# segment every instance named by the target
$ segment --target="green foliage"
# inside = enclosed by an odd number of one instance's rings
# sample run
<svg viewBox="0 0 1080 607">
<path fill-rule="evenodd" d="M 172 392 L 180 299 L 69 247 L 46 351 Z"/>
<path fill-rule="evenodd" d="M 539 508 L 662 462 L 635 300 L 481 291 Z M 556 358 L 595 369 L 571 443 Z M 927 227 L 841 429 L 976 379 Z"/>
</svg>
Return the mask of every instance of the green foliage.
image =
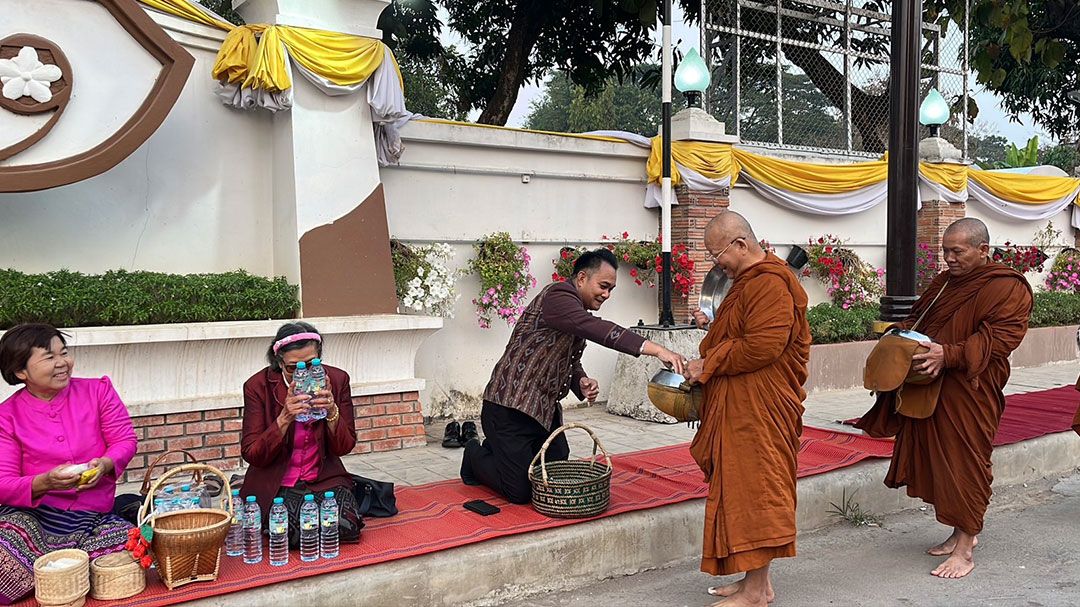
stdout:
<svg viewBox="0 0 1080 607">
<path fill-rule="evenodd" d="M 90 275 L 64 270 L 42 274 L 27 274 L 9 269 L 0 271 L 0 327 L 7 328 L 26 322 L 45 322 L 59 327 L 103 326 L 291 318 L 298 312 L 298 288 L 282 278 L 269 279 L 238 271 L 219 274 L 196 274 L 184 275 L 118 270 L 99 275 Z"/>
<path fill-rule="evenodd" d="M 1035 166 L 1039 164 L 1038 153 L 1038 136 L 1033 136 L 1028 141 L 1024 148 L 1019 149 L 1011 142 L 1006 150 L 1004 165 L 997 168 L 1014 168 Z"/>
<path fill-rule="evenodd" d="M 468 49 L 462 56 L 457 72 L 462 77 L 456 92 L 461 110 L 481 109 L 480 123 L 505 124 L 523 83 L 541 81 L 556 69 L 562 69 L 573 83 L 583 87 L 592 95 L 599 93 L 611 76 L 626 82 L 636 65 L 653 55 L 656 25 L 659 7 L 657 0 L 547 0 L 540 2 L 533 0 L 395 0 L 380 16 L 379 27 L 384 33 L 384 40 L 399 58 L 411 56 L 423 59 L 445 55 L 453 43 Z M 697 15 L 700 5 L 698 0 L 680 0 L 685 15 Z M 445 12 L 445 19 L 440 18 L 440 10 Z"/>
<path fill-rule="evenodd" d="M 882 522 L 882 517 L 865 510 L 859 503 L 854 500 L 857 489 L 849 496 L 846 492 L 846 487 L 842 493 L 842 498 L 840 503 L 830 502 L 831 509 L 827 512 L 842 519 L 857 527 L 863 526 L 880 527 Z"/>
<path fill-rule="evenodd" d="M 838 343 L 869 340 L 875 339 L 872 328 L 874 323 L 879 317 L 879 307 L 875 304 L 857 306 L 846 309 L 830 303 L 821 303 L 810 308 L 807 312 L 807 319 L 810 326 L 813 344 Z"/>
<path fill-rule="evenodd" d="M 609 78 L 598 93 L 590 95 L 584 87 L 573 84 L 564 71 L 556 71 L 548 81 L 542 97 L 532 102 L 530 112 L 525 121 L 526 128 L 549 131 L 578 133 L 599 130 L 623 130 L 650 137 L 655 135 L 661 120 L 661 101 L 659 91 L 639 84 L 650 66 L 639 66 L 634 70 L 635 78 L 622 82 L 615 78 Z M 673 99 L 673 112 L 685 106 L 684 100 L 679 97 Z"/>
<path fill-rule="evenodd" d="M 475 257 L 469 261 L 469 271 L 477 274 L 480 284 L 480 294 L 473 300 L 480 328 L 489 328 L 494 317 L 502 318 L 512 327 L 525 310 L 527 302 L 525 298 L 528 290 L 536 286 L 536 280 L 529 271 L 531 259 L 526 249 L 517 245 L 507 232 L 497 232 L 485 236 L 474 244 Z"/>
<path fill-rule="evenodd" d="M 232 7 L 232 0 L 194 0 L 198 3 L 219 15 L 234 25 L 244 25 L 245 21 Z"/>
<path fill-rule="evenodd" d="M 1072 176 L 1075 170 L 1080 164 L 1080 149 L 1076 145 L 1066 144 L 1048 146 L 1043 148 L 1040 152 L 1039 164 L 1056 166 Z"/>
<path fill-rule="evenodd" d="M 449 53 L 438 56 L 422 59 L 417 57 L 406 56 L 398 61 L 404 84 L 406 105 L 410 111 L 429 117 L 461 121 L 466 119 L 466 111 L 462 108 L 457 95 L 457 85 L 458 77 L 456 55 Z"/>
<path fill-rule="evenodd" d="M 971 64 L 979 83 L 1000 96 L 1005 110 L 1016 120 L 1020 114 L 1029 113 L 1054 136 L 1064 139 L 1076 133 L 1080 110 L 1066 99 L 1065 93 L 1080 87 L 1080 0 L 971 0 L 971 27 L 970 42 Z M 928 0 L 923 4 L 926 11 L 947 12 L 958 25 L 964 22 L 966 0 Z"/>
<path fill-rule="evenodd" d="M 1073 292 L 1044 292 L 1035 292 L 1034 299 L 1034 307 L 1029 325 L 1033 327 L 1062 326 L 1080 324 L 1080 294 Z"/>
</svg>

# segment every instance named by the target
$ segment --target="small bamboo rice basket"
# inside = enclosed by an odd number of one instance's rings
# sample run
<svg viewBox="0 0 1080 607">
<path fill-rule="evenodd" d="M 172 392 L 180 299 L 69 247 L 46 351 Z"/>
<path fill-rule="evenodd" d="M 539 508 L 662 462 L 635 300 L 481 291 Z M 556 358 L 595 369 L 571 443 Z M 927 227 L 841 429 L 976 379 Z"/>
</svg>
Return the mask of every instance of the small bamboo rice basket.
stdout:
<svg viewBox="0 0 1080 607">
<path fill-rule="evenodd" d="M 234 516 L 231 500 L 224 501 L 227 509 L 204 508 L 176 511 L 150 516 L 153 497 L 166 480 L 175 475 L 200 471 L 207 471 L 216 475 L 223 480 L 225 495 L 231 495 L 231 487 L 227 477 L 215 467 L 204 464 L 184 464 L 169 470 L 158 479 L 147 493 L 139 512 L 140 526 L 148 521 L 153 529 L 151 553 L 160 577 L 170 590 L 194 582 L 217 580 L 220 568 L 220 561 L 226 538 Z"/>
<path fill-rule="evenodd" d="M 592 430 L 582 424 L 568 423 L 555 430 L 545 442 L 530 464 L 529 479 L 532 486 L 532 503 L 535 509 L 542 514 L 556 518 L 586 518 L 598 515 L 607 509 L 610 501 L 610 484 L 612 469 L 610 457 Z M 572 428 L 584 430 L 593 439 L 593 456 L 588 460 L 570 460 L 546 462 L 546 451 L 557 436 Z M 603 454 L 603 462 L 598 461 L 597 449 Z"/>
<path fill-rule="evenodd" d="M 90 597 L 99 600 L 116 600 L 130 597 L 140 593 L 145 589 L 146 581 L 145 571 L 129 552 L 123 551 L 99 557 L 90 562 Z"/>
<path fill-rule="evenodd" d="M 89 555 L 81 549 L 63 549 L 50 552 L 39 557 L 34 561 L 35 597 L 39 604 L 45 607 L 81 607 L 90 588 L 89 573 Z M 72 558 L 78 560 L 78 564 L 58 570 L 47 570 L 43 568 L 49 563 L 64 558 Z"/>
</svg>

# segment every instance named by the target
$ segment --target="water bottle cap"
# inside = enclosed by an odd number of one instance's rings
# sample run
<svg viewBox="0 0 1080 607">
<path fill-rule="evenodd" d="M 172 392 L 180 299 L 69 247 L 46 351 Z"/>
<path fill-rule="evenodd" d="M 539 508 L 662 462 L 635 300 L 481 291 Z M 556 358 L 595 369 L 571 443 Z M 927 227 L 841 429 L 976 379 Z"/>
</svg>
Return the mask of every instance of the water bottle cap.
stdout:
<svg viewBox="0 0 1080 607">
<path fill-rule="evenodd" d="M 296 368 L 299 370 L 300 369 L 305 369 L 307 365 L 306 364 L 305 362 L 301 361 L 296 364 Z"/>
<path fill-rule="evenodd" d="M 156 498 L 152 501 L 156 504 L 160 504 L 163 503 L 164 500 L 161 498 Z"/>
<path fill-rule="evenodd" d="M 281 497 L 275 497 L 273 500 L 273 504 L 283 504 L 283 498 Z"/>
<path fill-rule="evenodd" d="M 324 493 L 324 499 L 327 499 L 334 498 L 335 494 L 333 491 L 328 491 Z"/>
<path fill-rule="evenodd" d="M 311 362 L 313 366 L 320 365 L 321 365 L 321 360 L 320 358 L 316 358 L 311 361 Z"/>
<path fill-rule="evenodd" d="M 306 494 L 304 497 L 304 501 L 312 501 L 314 500 L 314 496 L 311 494 Z"/>
<path fill-rule="evenodd" d="M 190 485 L 188 485 L 184 484 L 186 485 L 182 485 L 181 490 L 184 491 L 190 491 Z"/>
<path fill-rule="evenodd" d="M 240 490 L 238 489 L 233 489 L 231 493 L 233 497 L 234 496 L 239 496 L 240 494 Z"/>
<path fill-rule="evenodd" d="M 167 486 L 164 491 L 168 494 L 172 494 L 174 491 L 173 487 L 171 486 Z"/>
<path fill-rule="evenodd" d="M 252 496 L 247 496 L 246 501 L 249 503 L 256 502 L 256 496 L 250 495 Z"/>
</svg>

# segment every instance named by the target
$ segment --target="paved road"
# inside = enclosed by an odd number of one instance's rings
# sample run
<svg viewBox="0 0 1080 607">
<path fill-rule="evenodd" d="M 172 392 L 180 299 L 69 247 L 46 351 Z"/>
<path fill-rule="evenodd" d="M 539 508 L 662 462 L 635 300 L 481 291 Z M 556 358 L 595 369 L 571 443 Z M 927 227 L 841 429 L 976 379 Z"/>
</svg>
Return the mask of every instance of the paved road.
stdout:
<svg viewBox="0 0 1080 607">
<path fill-rule="evenodd" d="M 995 496 L 976 554 L 976 570 L 962 580 L 941 580 L 927 574 L 940 561 L 921 552 L 947 535 L 929 511 L 914 510 L 887 517 L 882 528 L 856 528 L 844 523 L 800 537 L 798 558 L 775 562 L 773 569 L 777 595 L 774 607 L 858 606 L 875 607 L 986 607 L 1080 607 L 1080 473 L 1062 481 L 1010 488 Z M 697 570 L 697 561 L 689 561 L 679 566 L 611 580 L 582 589 L 520 599 L 503 604 L 513 607 L 619 607 L 673 605 L 698 606 L 712 604 L 704 590 L 715 581 Z"/>
</svg>

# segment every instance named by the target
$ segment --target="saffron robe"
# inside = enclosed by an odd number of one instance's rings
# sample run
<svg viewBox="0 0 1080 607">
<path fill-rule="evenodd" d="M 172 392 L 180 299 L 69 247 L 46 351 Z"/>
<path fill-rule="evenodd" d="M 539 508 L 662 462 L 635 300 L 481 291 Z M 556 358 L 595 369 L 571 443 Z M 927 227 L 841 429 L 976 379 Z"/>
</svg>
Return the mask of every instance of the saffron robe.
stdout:
<svg viewBox="0 0 1080 607">
<path fill-rule="evenodd" d="M 943 346 L 944 358 L 940 393 L 934 412 L 926 419 L 912 419 L 895 413 L 895 392 L 879 394 L 874 407 L 855 425 L 875 437 L 896 436 L 895 446 L 885 484 L 891 488 L 907 487 L 907 494 L 934 505 L 937 521 L 975 536 L 982 530 L 984 516 L 991 494 L 992 471 L 991 462 L 992 445 L 1005 405 L 1003 390 L 1010 376 L 1009 356 L 1026 334 L 1033 303 L 1031 287 L 1020 273 L 1000 264 L 989 262 L 957 278 L 944 271 L 933 280 L 900 327 L 911 328 L 923 311 L 927 313 L 916 329 Z M 940 298 L 930 307 L 930 303 L 941 292 Z"/>
<path fill-rule="evenodd" d="M 783 261 L 770 253 L 764 261 L 752 266 L 736 277 L 699 349 L 704 362 L 702 420 L 690 451 L 710 484 L 706 504 L 701 570 L 717 576 L 762 568 L 774 558 L 795 556 L 796 522 L 796 472 L 805 390 L 811 337 L 806 318 L 807 296 L 796 277 Z"/>
</svg>

